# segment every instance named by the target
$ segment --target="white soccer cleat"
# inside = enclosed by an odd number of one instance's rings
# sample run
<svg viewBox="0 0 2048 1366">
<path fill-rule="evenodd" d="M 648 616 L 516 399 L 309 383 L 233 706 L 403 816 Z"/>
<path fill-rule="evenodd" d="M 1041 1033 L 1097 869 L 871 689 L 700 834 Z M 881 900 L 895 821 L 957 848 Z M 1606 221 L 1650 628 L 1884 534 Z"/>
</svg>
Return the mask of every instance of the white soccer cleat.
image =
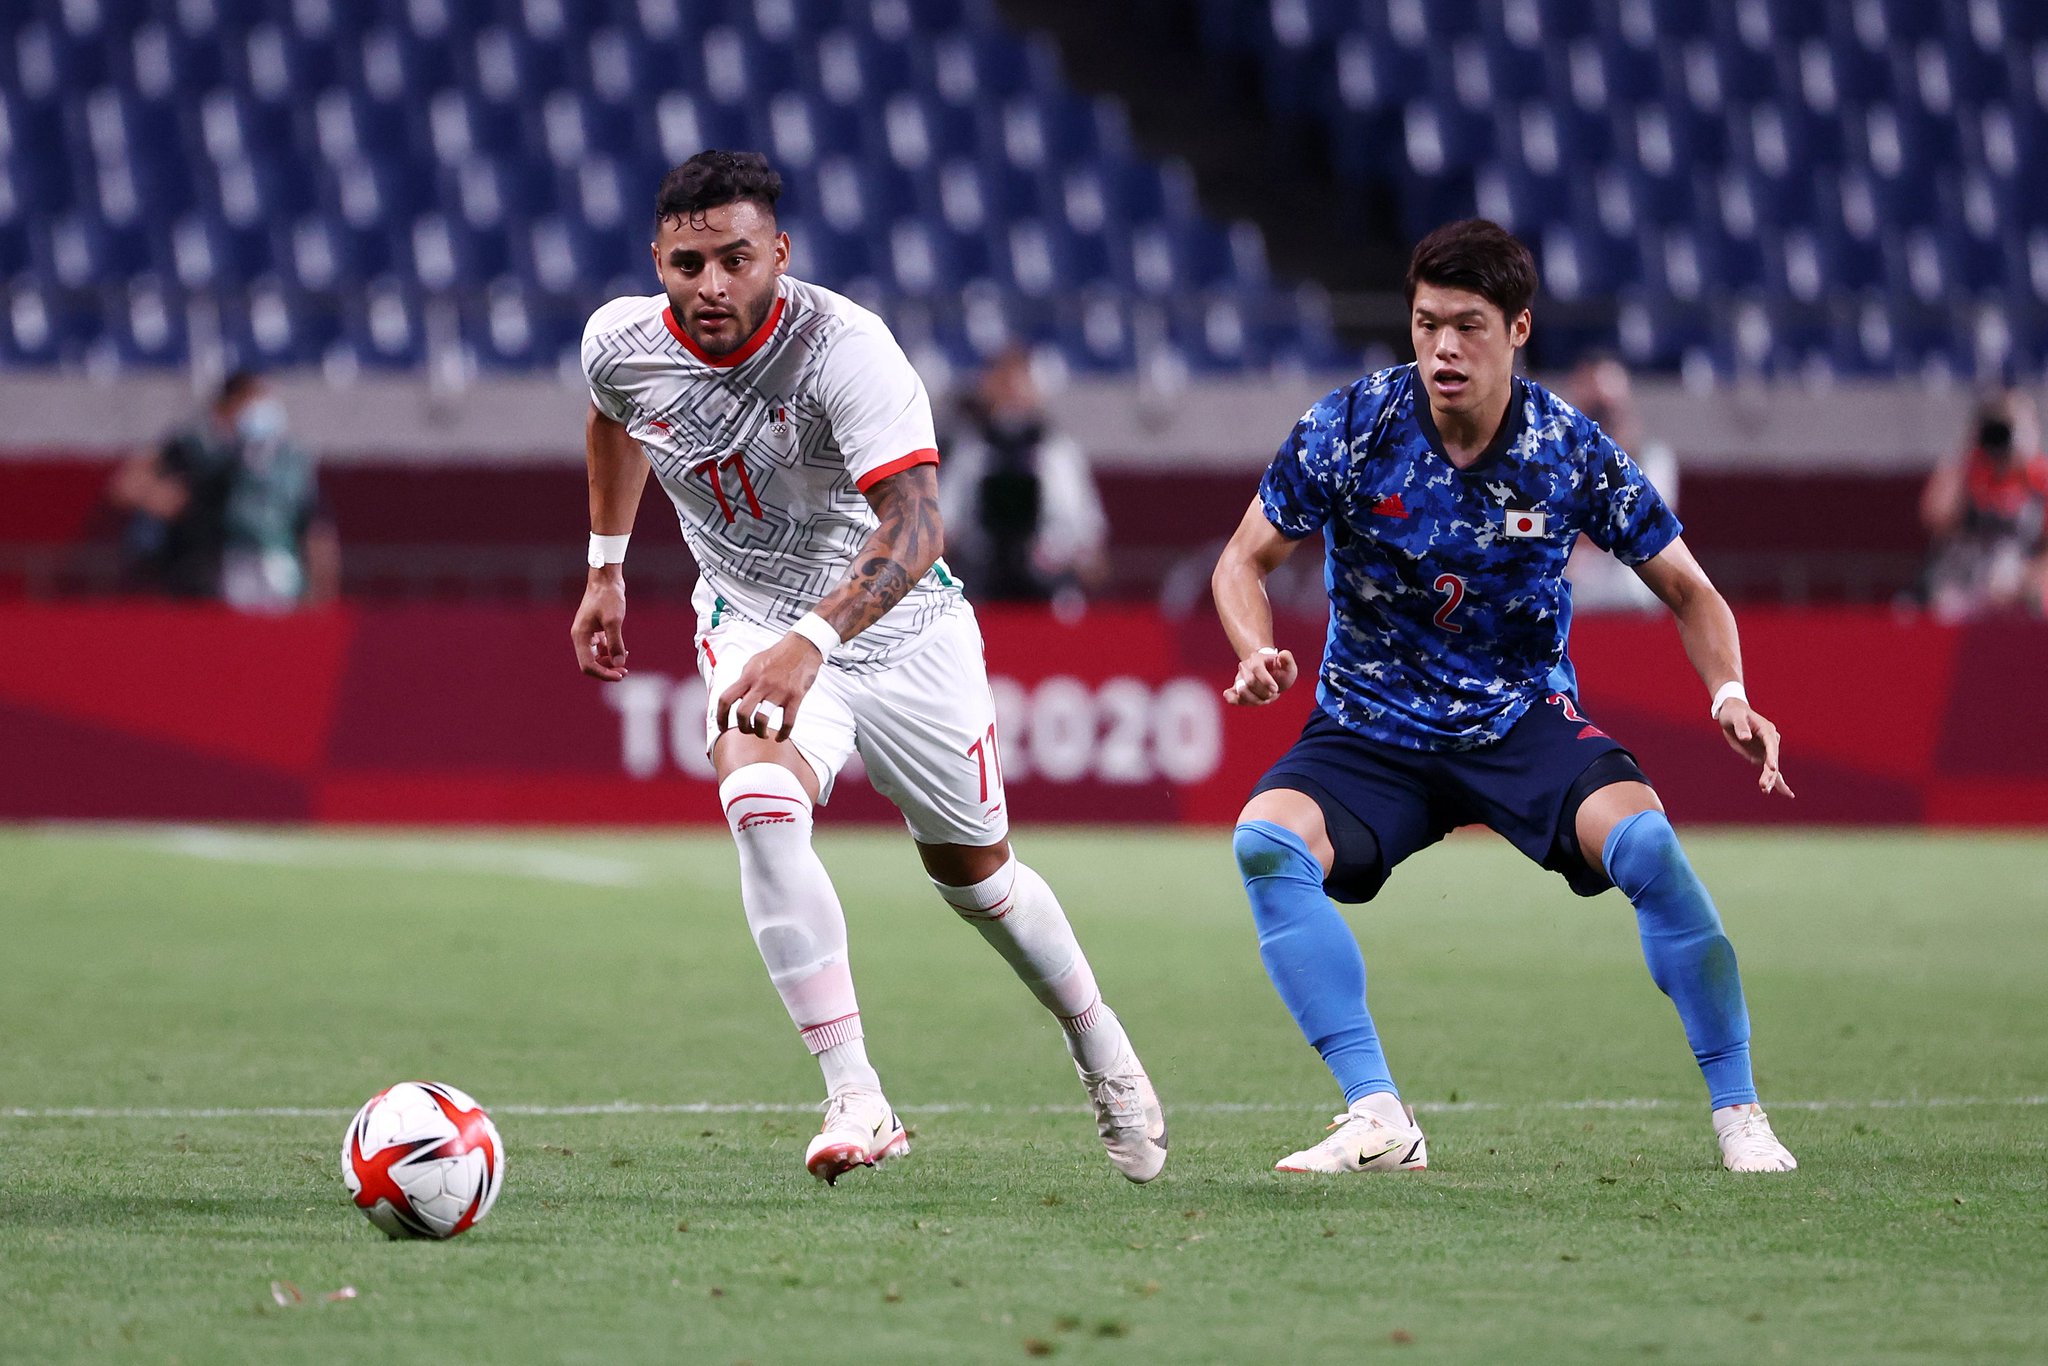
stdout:
<svg viewBox="0 0 2048 1366">
<path fill-rule="evenodd" d="M 1077 1071 L 1088 1091 L 1095 1112 L 1098 1132 L 1112 1164 L 1130 1182 L 1143 1184 L 1158 1176 L 1166 1163 L 1168 1143 L 1167 1126 L 1158 1097 L 1135 1053 L 1127 1047 L 1114 1067 L 1105 1073 L 1091 1073 L 1077 1065 Z"/>
<path fill-rule="evenodd" d="M 1334 1118 L 1329 1135 L 1316 1145 L 1285 1157 L 1275 1165 L 1275 1171 L 1295 1173 L 1352 1173 L 1372 1171 L 1417 1171 L 1427 1169 L 1427 1141 L 1414 1119 L 1412 1107 L 1402 1106 L 1388 1094 L 1386 1104 L 1370 1105 L 1371 1097 L 1362 1098 L 1352 1109 Z M 1386 1117 L 1386 1111 L 1398 1111 L 1403 1122 L 1397 1123 Z"/>
<path fill-rule="evenodd" d="M 1780 1172 L 1797 1170 L 1797 1160 L 1775 1135 L 1766 1114 L 1758 1104 L 1727 1106 L 1715 1110 L 1712 1117 L 1724 1167 L 1731 1172 Z"/>
<path fill-rule="evenodd" d="M 826 1103 L 821 1132 L 809 1142 L 805 1157 L 806 1169 L 829 1185 L 850 1170 L 907 1154 L 910 1144 L 904 1127 L 884 1096 L 877 1092 L 849 1088 L 833 1094 Z"/>
</svg>

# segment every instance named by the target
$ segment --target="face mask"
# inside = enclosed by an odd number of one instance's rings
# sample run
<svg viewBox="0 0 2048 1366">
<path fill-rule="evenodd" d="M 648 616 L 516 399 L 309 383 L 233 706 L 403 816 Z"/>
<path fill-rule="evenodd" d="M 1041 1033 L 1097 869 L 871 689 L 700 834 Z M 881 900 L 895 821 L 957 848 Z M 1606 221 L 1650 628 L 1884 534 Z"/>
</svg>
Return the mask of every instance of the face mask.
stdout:
<svg viewBox="0 0 2048 1366">
<path fill-rule="evenodd" d="M 286 414 L 282 402 L 274 397 L 265 397 L 253 401 L 243 407 L 236 418 L 236 430 L 245 441 L 258 442 L 278 439 L 286 429 Z"/>
</svg>

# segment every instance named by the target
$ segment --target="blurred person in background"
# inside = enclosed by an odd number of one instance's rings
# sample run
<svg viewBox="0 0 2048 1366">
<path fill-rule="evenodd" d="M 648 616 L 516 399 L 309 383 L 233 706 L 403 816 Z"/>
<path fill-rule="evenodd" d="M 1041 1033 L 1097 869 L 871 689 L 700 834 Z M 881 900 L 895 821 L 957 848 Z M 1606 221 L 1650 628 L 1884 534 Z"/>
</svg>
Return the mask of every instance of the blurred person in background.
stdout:
<svg viewBox="0 0 2048 1366">
<path fill-rule="evenodd" d="M 1622 449 L 1628 451 L 1668 507 L 1677 509 L 1678 463 L 1671 445 L 1643 433 L 1627 368 L 1612 354 L 1592 353 L 1581 359 L 1565 379 L 1559 393 L 1594 422 Z M 1655 609 L 1660 603 L 1638 574 L 1583 536 L 1573 549 L 1566 571 L 1576 609 Z"/>
<path fill-rule="evenodd" d="M 338 596 L 339 542 L 320 497 L 312 456 L 288 434 L 284 403 L 261 375 L 237 370 L 223 381 L 213 401 L 194 421 L 172 433 L 157 452 L 132 458 L 118 470 L 109 488 L 109 500 L 129 515 L 122 541 L 129 579 L 181 597 L 217 598 L 243 611 L 275 613 L 324 604 Z"/>
<path fill-rule="evenodd" d="M 1922 585 L 1926 602 L 1938 617 L 1954 619 L 2021 608 L 2040 614 L 2048 609 L 2048 537 L 2044 537 L 2044 511 L 2048 511 L 2048 457 L 2041 454 L 2038 418 L 2030 397 L 2010 390 L 1988 398 L 1977 410 L 1969 448 L 1934 470 L 1923 490 L 1919 512 L 1933 542 Z"/>
<path fill-rule="evenodd" d="M 1098 586 L 1106 575 L 1107 520 L 1083 450 L 1070 438 L 1051 429 L 1026 350 L 1013 346 L 994 359 L 961 405 L 962 426 L 949 445 L 941 485 L 942 514 L 948 531 L 947 556 L 982 601 L 1048 601 L 1079 608 L 1084 590 Z"/>
</svg>

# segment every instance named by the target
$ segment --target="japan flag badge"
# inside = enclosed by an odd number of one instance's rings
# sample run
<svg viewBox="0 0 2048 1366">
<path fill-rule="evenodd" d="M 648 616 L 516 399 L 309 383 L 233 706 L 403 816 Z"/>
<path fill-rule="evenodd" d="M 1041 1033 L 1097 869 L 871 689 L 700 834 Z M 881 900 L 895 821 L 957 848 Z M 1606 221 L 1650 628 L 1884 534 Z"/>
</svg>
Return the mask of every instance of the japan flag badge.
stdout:
<svg viewBox="0 0 2048 1366">
<path fill-rule="evenodd" d="M 1509 508 L 1504 511 L 1504 523 L 1505 535 L 1510 538 L 1541 538 L 1546 534 L 1547 514 L 1542 510 L 1526 511 Z"/>
</svg>

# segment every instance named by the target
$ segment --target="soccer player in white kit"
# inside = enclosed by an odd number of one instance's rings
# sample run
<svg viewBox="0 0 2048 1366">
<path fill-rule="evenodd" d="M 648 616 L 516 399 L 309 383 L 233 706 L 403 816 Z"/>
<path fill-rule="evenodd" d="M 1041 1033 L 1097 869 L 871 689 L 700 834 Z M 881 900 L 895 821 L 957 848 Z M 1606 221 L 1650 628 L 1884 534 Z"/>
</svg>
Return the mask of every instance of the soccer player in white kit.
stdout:
<svg viewBox="0 0 2048 1366">
<path fill-rule="evenodd" d="M 696 657 L 711 697 L 705 735 L 739 856 L 744 913 L 775 988 L 823 1072 L 829 1099 L 805 1166 L 824 1181 L 909 1151 L 907 1138 L 866 1055 L 840 901 L 811 843 L 813 805 L 828 800 L 836 773 L 857 749 L 875 786 L 900 809 L 938 894 L 984 936 L 1060 1023 L 1112 1164 L 1134 1183 L 1152 1180 L 1164 1167 L 1168 1134 L 1157 1096 L 1049 885 L 1011 852 L 994 714 L 975 615 L 942 560 L 934 424 L 923 384 L 881 319 L 842 296 L 786 275 L 790 243 L 776 223 L 780 178 L 759 154 L 705 151 L 668 173 L 658 191 L 653 256 L 662 294 L 614 299 L 590 317 L 581 351 L 592 399 L 586 421 L 592 566 L 571 633 L 582 672 L 605 681 L 625 677 L 623 555 L 650 466 L 675 505 L 698 568 Z"/>
</svg>

